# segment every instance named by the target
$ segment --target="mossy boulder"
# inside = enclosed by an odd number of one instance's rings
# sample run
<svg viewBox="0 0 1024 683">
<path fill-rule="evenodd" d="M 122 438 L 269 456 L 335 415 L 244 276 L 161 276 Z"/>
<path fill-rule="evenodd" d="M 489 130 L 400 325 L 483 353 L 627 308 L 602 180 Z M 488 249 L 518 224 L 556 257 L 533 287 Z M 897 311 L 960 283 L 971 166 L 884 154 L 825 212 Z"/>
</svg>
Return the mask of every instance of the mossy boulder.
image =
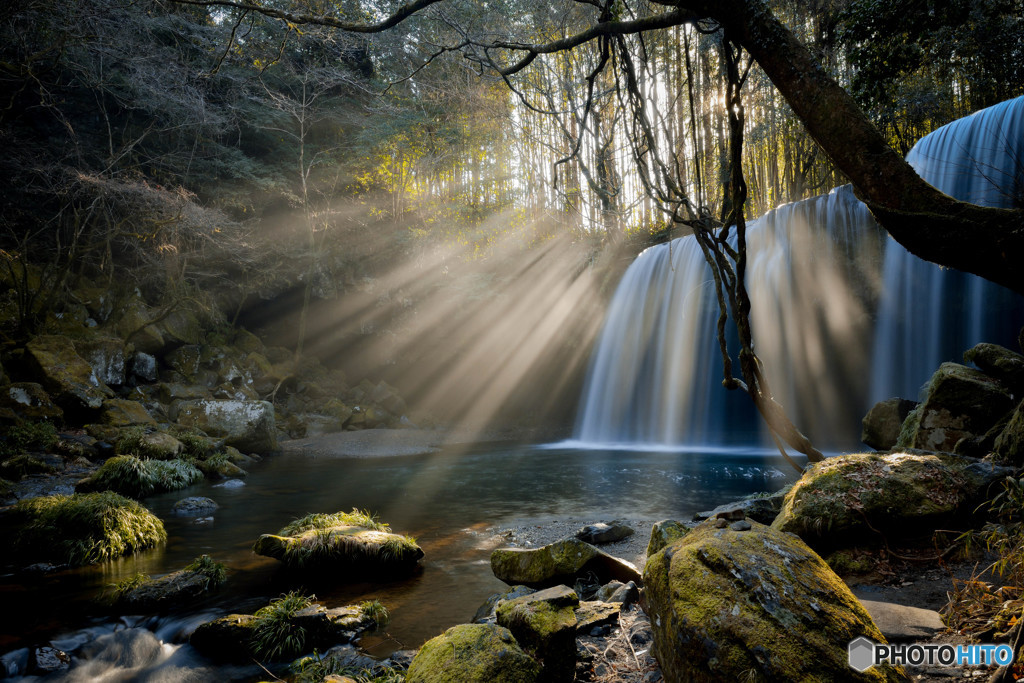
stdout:
<svg viewBox="0 0 1024 683">
<path fill-rule="evenodd" d="M 688 533 L 690 529 L 680 522 L 672 520 L 662 520 L 652 525 L 650 537 L 646 552 L 648 556 L 652 555 L 668 545 L 680 539 Z"/>
<path fill-rule="evenodd" d="M 26 345 L 24 359 L 26 366 L 56 403 L 66 411 L 80 412 L 99 410 L 105 399 L 113 397 L 111 389 L 97 377 L 89 363 L 79 356 L 72 342 L 66 337 L 55 335 L 39 335 Z"/>
<path fill-rule="evenodd" d="M 654 649 L 666 681 L 683 682 L 759 680 L 780 681 L 906 681 L 904 672 L 888 667 L 873 667 L 861 675 L 848 666 L 846 644 L 861 635 L 881 644 L 885 639 L 857 599 L 816 553 L 794 536 L 754 522 L 746 532 L 717 527 L 706 521 L 681 539 L 649 558 L 644 572 L 646 599 L 654 636 Z"/>
<path fill-rule="evenodd" d="M 119 386 L 125 384 L 126 376 L 126 363 L 124 343 L 122 339 L 111 337 L 91 337 L 74 341 L 74 346 L 79 355 L 92 367 L 94 375 L 102 382 L 110 386 Z"/>
<path fill-rule="evenodd" d="M 897 444 L 898 448 L 914 448 L 935 451 L 953 452 L 957 442 L 964 438 L 983 435 L 1015 406 L 1009 391 L 996 380 L 978 370 L 948 362 L 942 364 L 932 377 L 923 403 L 909 415 L 901 431 Z"/>
<path fill-rule="evenodd" d="M 155 425 L 156 422 L 143 405 L 137 401 L 115 398 L 104 401 L 100 418 L 102 423 L 117 427 L 123 427 L 137 425 Z"/>
<path fill-rule="evenodd" d="M 176 403 L 173 411 L 178 424 L 198 429 L 211 436 L 223 438 L 225 444 L 235 447 L 244 452 L 253 452 L 263 454 L 274 452 L 278 449 L 274 409 L 271 403 L 263 401 L 224 400 L 211 399 L 184 401 Z"/>
<path fill-rule="evenodd" d="M 464 624 L 452 628 L 425 643 L 412 661 L 406 674 L 406 683 L 532 683 L 538 680 L 540 668 L 536 661 L 523 651 L 509 630 L 501 626 L 489 624 Z"/>
<path fill-rule="evenodd" d="M 608 554 L 589 544 L 574 538 L 568 538 L 536 549 L 503 548 L 493 551 L 491 557 L 491 568 L 495 576 L 509 585 L 520 584 L 537 588 L 542 588 L 566 584 L 573 585 L 578 578 L 587 576 L 601 583 L 614 579 L 624 582 L 633 581 L 639 584 L 642 580 L 639 572 L 632 564 Z"/>
<path fill-rule="evenodd" d="M 490 595 L 487 599 L 477 610 L 472 621 L 474 623 L 496 623 L 496 613 L 497 605 L 501 602 L 537 592 L 537 589 L 532 588 L 525 586 L 512 586 L 504 591 Z"/>
<path fill-rule="evenodd" d="M 195 314 L 188 310 L 179 308 L 171 312 L 161 320 L 156 325 L 166 343 L 171 344 L 195 344 L 201 341 L 203 334 L 202 326 Z"/>
<path fill-rule="evenodd" d="M 252 645 L 254 630 L 257 621 L 255 616 L 250 614 L 229 614 L 198 626 L 189 638 L 189 642 L 196 650 L 212 659 L 234 661 L 249 661 L 255 657 Z"/>
<path fill-rule="evenodd" d="M 964 353 L 964 361 L 973 363 L 986 374 L 1002 383 L 1013 392 L 1018 395 L 1024 391 L 1024 356 L 999 345 L 988 343 L 979 343 Z"/>
<path fill-rule="evenodd" d="M 161 520 L 135 501 L 110 492 L 47 496 L 28 499 L 15 504 L 9 512 L 10 525 L 17 530 L 13 547 L 15 555 L 32 562 L 49 562 L 79 566 L 104 561 L 154 546 L 166 540 L 167 536 Z"/>
<path fill-rule="evenodd" d="M 575 672 L 577 619 L 575 611 L 579 604 L 579 598 L 575 591 L 565 586 L 556 586 L 527 595 L 499 602 L 496 611 L 498 625 L 508 628 L 521 646 L 537 658 L 542 665 L 540 680 L 556 682 L 571 681 Z"/>
<path fill-rule="evenodd" d="M 31 421 L 47 421 L 58 425 L 63 423 L 64 411 L 57 405 L 53 401 L 41 384 L 29 382 L 17 382 L 3 388 L 0 392 L 0 408 L 7 409 L 16 417 Z"/>
<path fill-rule="evenodd" d="M 877 403 L 872 407 L 862 420 L 862 426 L 861 441 L 866 445 L 877 450 L 889 450 L 897 443 L 903 423 L 910 412 L 916 408 L 918 404 L 914 401 L 894 397 Z"/>
<path fill-rule="evenodd" d="M 257 554 L 277 559 L 292 569 L 313 572 L 329 571 L 358 576 L 374 574 L 402 575 L 412 572 L 423 555 L 423 551 L 412 538 L 391 532 L 390 527 L 373 519 L 364 513 L 354 511 L 350 513 L 313 514 L 294 521 L 275 534 L 263 534 L 256 542 L 253 549 Z"/>
<path fill-rule="evenodd" d="M 886 454 L 854 454 L 834 457 L 811 465 L 786 495 L 781 512 L 771 526 L 776 529 L 795 533 L 815 547 L 828 548 L 849 545 L 877 533 L 872 530 L 885 530 L 887 535 L 912 534 L 961 514 L 969 514 L 977 502 L 979 491 L 1004 474 L 999 468 L 967 458 L 946 454 L 908 453 L 897 452 Z"/>
<path fill-rule="evenodd" d="M 995 460 L 999 463 L 1016 466 L 1024 465 L 1024 400 L 1016 408 L 1006 425 L 995 440 L 994 445 Z"/>
<path fill-rule="evenodd" d="M 145 303 L 142 299 L 136 296 L 124 302 L 119 306 L 120 316 L 114 325 L 112 330 L 117 337 L 124 339 L 132 344 L 136 350 L 146 353 L 155 354 L 159 352 L 164 348 L 166 343 L 161 332 L 152 322 L 158 317 Z"/>
<path fill-rule="evenodd" d="M 193 384 L 185 384 L 172 382 L 160 384 L 157 391 L 157 395 L 161 403 L 168 405 L 173 404 L 178 401 L 188 401 L 213 398 L 211 392 L 206 386 Z"/>
<path fill-rule="evenodd" d="M 157 578 L 146 578 L 117 592 L 113 603 L 121 607 L 132 609 L 157 609 L 185 603 L 203 595 L 223 582 L 223 577 L 211 577 L 209 573 L 196 568 L 185 568 Z"/>
</svg>

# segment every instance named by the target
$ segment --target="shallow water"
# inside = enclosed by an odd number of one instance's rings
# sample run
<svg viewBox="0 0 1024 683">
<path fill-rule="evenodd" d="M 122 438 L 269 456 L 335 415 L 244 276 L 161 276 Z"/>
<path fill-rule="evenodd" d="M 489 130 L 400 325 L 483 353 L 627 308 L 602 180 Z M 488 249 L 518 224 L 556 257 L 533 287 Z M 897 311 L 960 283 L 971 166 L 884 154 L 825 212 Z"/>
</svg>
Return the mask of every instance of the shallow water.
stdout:
<svg viewBox="0 0 1024 683">
<path fill-rule="evenodd" d="M 502 540 L 494 536 L 498 526 L 573 518 L 608 520 L 618 517 L 689 519 L 694 513 L 757 491 L 775 490 L 792 480 L 791 469 L 776 456 L 757 450 L 718 449 L 714 452 L 589 449 L 568 443 L 539 447 L 500 443 L 447 448 L 435 454 L 361 459 L 292 454 L 269 458 L 251 468 L 245 486 L 233 488 L 204 483 L 179 492 L 148 498 L 143 502 L 165 522 L 170 540 L 160 548 L 99 566 L 28 579 L 9 575 L 0 580 L 0 651 L 6 652 L 0 674 L 18 672 L 26 646 L 51 643 L 76 655 L 69 680 L 211 680 L 257 680 L 267 675 L 254 667 L 209 669 L 213 665 L 182 644 L 197 624 L 225 613 L 252 611 L 284 591 L 300 587 L 330 607 L 379 597 L 392 612 L 392 622 L 381 632 L 364 638 L 363 646 L 380 657 L 398 649 L 413 648 L 454 624 L 468 622 L 484 599 L 505 586 L 490 573 L 489 552 Z M 410 578 L 385 584 L 299 584 L 278 572 L 278 562 L 252 554 L 252 542 L 262 533 L 275 532 L 291 520 L 310 512 L 332 512 L 354 508 L 371 510 L 397 532 L 414 535 L 425 551 L 421 572 Z M 229 583 L 205 601 L 177 614 L 140 617 L 108 614 L 92 602 L 106 586 L 138 572 L 157 576 L 180 568 L 203 552 L 228 565 Z M 188 496 L 209 496 L 221 505 L 210 524 L 195 524 L 193 519 L 171 516 L 173 502 Z"/>
</svg>

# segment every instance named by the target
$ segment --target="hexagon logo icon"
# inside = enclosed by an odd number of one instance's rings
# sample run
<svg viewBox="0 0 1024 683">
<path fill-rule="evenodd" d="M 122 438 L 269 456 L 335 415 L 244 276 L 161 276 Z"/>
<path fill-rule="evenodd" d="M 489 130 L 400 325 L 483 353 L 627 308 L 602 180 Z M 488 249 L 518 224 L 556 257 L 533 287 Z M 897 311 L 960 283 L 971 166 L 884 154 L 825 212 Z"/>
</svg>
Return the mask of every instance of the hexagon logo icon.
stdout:
<svg viewBox="0 0 1024 683">
<path fill-rule="evenodd" d="M 874 659 L 874 651 L 875 643 L 862 635 L 849 643 L 848 648 L 848 661 L 850 667 L 859 672 L 864 672 L 875 664 Z"/>
</svg>

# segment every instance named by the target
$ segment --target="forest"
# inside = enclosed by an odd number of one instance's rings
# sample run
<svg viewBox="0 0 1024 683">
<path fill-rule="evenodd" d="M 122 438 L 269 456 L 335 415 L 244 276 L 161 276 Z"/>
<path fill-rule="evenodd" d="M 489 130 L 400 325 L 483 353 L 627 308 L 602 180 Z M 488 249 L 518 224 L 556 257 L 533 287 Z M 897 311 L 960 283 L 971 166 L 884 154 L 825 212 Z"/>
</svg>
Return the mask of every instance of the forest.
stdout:
<svg viewBox="0 0 1024 683">
<path fill-rule="evenodd" d="M 261 672 L 207 663 L 230 651 L 296 681 L 347 673 L 369 680 L 441 680 L 427 642 L 412 668 L 398 656 L 468 618 L 498 580 L 542 589 L 543 598 L 507 594 L 491 604 L 490 623 L 508 627 L 528 654 L 506 666 L 511 680 L 696 680 L 686 661 L 719 661 L 708 652 L 668 647 L 652 605 L 674 593 L 673 542 L 703 558 L 714 530 L 663 525 L 751 494 L 777 504 L 764 520 L 746 502 L 736 518 L 712 515 L 737 554 L 750 553 L 748 531 L 804 539 L 781 553 L 824 566 L 799 578 L 801 591 L 831 595 L 857 615 L 852 631 L 815 626 L 835 652 L 821 660 L 827 674 L 799 668 L 799 654 L 734 656 L 760 680 L 801 680 L 847 673 L 847 642 L 885 639 L 842 581 L 870 564 L 874 579 L 922 581 L 915 567 L 934 555 L 989 568 L 989 574 L 956 575 L 943 614 L 946 628 L 971 642 L 1010 643 L 1013 655 L 993 680 L 1020 676 L 1022 544 L 1020 467 L 1024 464 L 1024 283 L 1024 154 L 1016 121 L 974 136 L 1010 160 L 1009 171 L 973 157 L 968 171 L 1002 187 L 995 203 L 956 194 L 909 161 L 922 138 L 1024 96 L 1023 0 L 487 0 L 18 0 L 0 7 L 0 488 L 0 539 L 15 548 L 5 586 L 50 597 L 22 633 L 10 616 L 0 621 L 4 676 L 100 676 L 98 658 L 55 645 L 53 620 L 145 613 L 184 632 L 167 638 L 189 662 L 117 663 L 121 677 L 154 680 L 171 667 L 234 680 L 260 680 Z M 597 585 L 522 577 L 464 534 L 480 526 L 514 547 L 554 547 L 559 520 L 596 521 L 655 529 L 630 573 L 604 552 L 585 567 Z M 56 553 L 59 498 L 123 496 L 148 530 L 114 548 L 72 537 L 67 557 Z M 248 474 L 248 496 L 288 486 L 290 495 L 245 518 L 219 511 L 216 542 L 170 511 L 183 488 L 209 493 Z M 593 641 L 549 634 L 568 604 L 550 586 L 573 586 L 572 628 L 583 634 L 581 606 L 614 582 L 642 586 L 644 611 L 616 614 L 618 627 Z M 466 573 L 458 620 L 409 603 L 453 591 L 428 563 L 439 552 L 448 564 L 489 557 L 494 576 Z M 355 587 L 304 577 L 351 528 L 392 538 L 333 565 L 364 580 Z M 752 435 L 741 450 L 750 483 L 709 483 L 662 491 L 665 452 L 701 454 L 674 479 L 729 480 L 736 475 L 712 455 Z M 251 642 L 196 628 L 193 616 L 241 598 L 260 601 Z M 816 201 L 844 204 L 846 234 L 770 233 L 771 217 L 818 212 Z M 909 313 L 887 313 L 889 253 L 897 244 L 941 276 L 904 267 Z M 864 410 L 897 392 L 891 437 L 860 438 L 875 451 L 850 464 Z M 358 628 L 328 608 L 326 635 L 288 620 L 313 605 L 362 599 Z M 202 590 L 164 602 L 138 586 L 176 570 L 201 575 Z M 921 334 L 884 360 L 868 349 L 901 314 Z M 764 604 L 770 624 L 701 639 L 754 642 L 781 629 L 808 637 Z M 871 373 L 896 376 L 918 354 L 929 373 L 880 395 Z M 396 669 L 323 655 L 365 632 L 363 651 Z M 882 517 L 863 507 L 868 494 L 828 488 L 836 472 L 884 497 Z M 534 473 L 529 448 L 552 443 L 560 463 Z M 965 415 L 940 443 L 927 415 L 958 413 Z M 225 557 L 235 591 L 197 599 L 226 579 L 206 554 Z M 686 360 L 663 361 L 644 345 L 650 337 L 684 350 Z M 902 668 L 880 664 L 854 680 L 908 680 Z M 260 632 L 274 608 L 298 644 Z M 621 633 L 654 630 L 646 661 Z M 608 479 L 628 479 L 622 499 L 588 488 Z M 682 334 L 659 316 L 700 317 Z M 642 298 L 660 287 L 684 309 Z M 769 263 L 757 254 L 785 243 L 786 257 Z M 601 356 L 614 323 L 626 338 Z M 631 285 L 630 272 L 647 267 L 661 274 Z M 501 680 L 495 669 L 458 680 Z M 915 347 L 940 336 L 951 350 Z M 67 657 L 47 669 L 46 647 Z M 92 600 L 117 583 L 112 604 Z M 914 540 L 883 535 L 905 525 Z M 580 470 L 594 475 L 570 494 Z M 457 505 L 451 489 L 474 486 Z M 415 578 L 365 580 L 376 572 Z M 707 680 L 735 680 L 724 667 Z M 559 617 L 538 626 L 536 610 Z M 469 660 L 486 660 L 478 641 Z"/>
</svg>

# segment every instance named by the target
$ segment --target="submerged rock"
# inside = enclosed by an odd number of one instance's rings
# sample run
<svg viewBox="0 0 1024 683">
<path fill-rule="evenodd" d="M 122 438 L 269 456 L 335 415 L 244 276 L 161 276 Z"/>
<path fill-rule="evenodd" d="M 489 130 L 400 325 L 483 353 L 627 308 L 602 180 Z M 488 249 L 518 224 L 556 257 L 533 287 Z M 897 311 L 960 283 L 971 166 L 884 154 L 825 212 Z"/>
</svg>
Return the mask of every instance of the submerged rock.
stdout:
<svg viewBox="0 0 1024 683">
<path fill-rule="evenodd" d="M 648 611 L 653 627 L 655 653 L 667 681 L 735 681 L 756 679 L 778 681 L 906 681 L 904 673 L 889 667 L 874 667 L 860 675 L 848 666 L 845 644 L 862 635 L 881 643 L 884 638 L 853 594 L 819 557 L 797 537 L 754 522 L 750 531 L 740 532 L 714 528 L 710 522 L 702 524 L 681 539 L 648 558 L 644 574 Z"/>
<path fill-rule="evenodd" d="M 204 517 L 210 515 L 220 507 L 214 500 L 204 497 L 189 497 L 178 501 L 172 506 L 172 513 L 179 516 L 194 517 Z"/>
<path fill-rule="evenodd" d="M 532 683 L 538 680 L 540 668 L 536 661 L 524 652 L 508 629 L 500 626 L 488 624 L 466 624 L 453 627 L 424 644 L 409 666 L 406 676 L 406 683 Z"/>
<path fill-rule="evenodd" d="M 509 585 L 519 584 L 539 588 L 575 583 L 576 579 L 586 576 L 601 583 L 614 579 L 624 582 L 633 581 L 641 583 L 640 573 L 632 564 L 607 554 L 593 546 L 574 538 L 569 538 L 535 549 L 496 549 L 491 556 L 491 568 L 495 576 Z"/>
<path fill-rule="evenodd" d="M 894 447 L 898 440 L 902 426 L 910 412 L 918 406 L 917 402 L 895 397 L 877 403 L 872 407 L 862 420 L 862 426 L 861 441 L 866 445 L 877 450 L 888 450 Z"/>
</svg>

